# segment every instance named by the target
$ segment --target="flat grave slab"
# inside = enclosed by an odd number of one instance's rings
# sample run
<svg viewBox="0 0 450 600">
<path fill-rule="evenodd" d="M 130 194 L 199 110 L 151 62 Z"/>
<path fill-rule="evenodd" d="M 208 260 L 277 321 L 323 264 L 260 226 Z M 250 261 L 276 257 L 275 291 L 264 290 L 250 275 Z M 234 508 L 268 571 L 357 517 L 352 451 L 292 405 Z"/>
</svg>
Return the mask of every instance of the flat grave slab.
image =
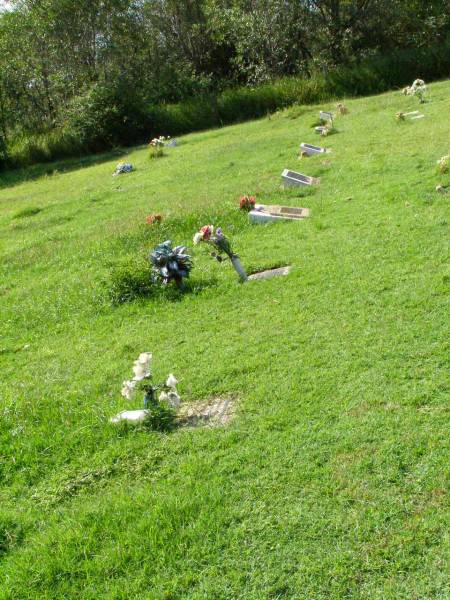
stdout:
<svg viewBox="0 0 450 600">
<path fill-rule="evenodd" d="M 397 113 L 397 117 L 403 119 L 415 120 L 424 118 L 426 116 L 417 110 L 405 113 L 401 112 Z"/>
<path fill-rule="evenodd" d="M 300 151 L 302 152 L 306 152 L 306 154 L 310 156 L 318 154 L 324 154 L 332 152 L 328 149 L 310 144 L 305 143 L 301 143 L 300 147 Z"/>
<path fill-rule="evenodd" d="M 309 208 L 284 206 L 278 205 L 265 205 L 257 204 L 253 210 L 249 212 L 249 220 L 254 223 L 262 223 L 281 220 L 300 220 L 309 217 L 310 213 Z"/>
<path fill-rule="evenodd" d="M 281 175 L 282 180 L 285 187 L 311 186 L 319 183 L 318 179 L 287 169 L 284 169 Z"/>
<path fill-rule="evenodd" d="M 188 404 L 182 404 L 179 410 L 179 413 L 176 418 L 178 425 L 182 427 L 217 427 L 226 425 L 232 418 L 234 414 L 235 408 L 236 397 L 232 396 L 220 397 L 210 399 L 207 401 Z"/>
<path fill-rule="evenodd" d="M 291 270 L 291 266 L 282 267 L 271 269 L 265 270 L 248 276 L 249 281 L 256 280 L 264 280 L 269 279 L 280 276 L 285 276 L 289 274 Z"/>
<path fill-rule="evenodd" d="M 316 133 L 321 135 L 328 130 L 326 126 L 317 126 L 314 128 Z"/>
</svg>

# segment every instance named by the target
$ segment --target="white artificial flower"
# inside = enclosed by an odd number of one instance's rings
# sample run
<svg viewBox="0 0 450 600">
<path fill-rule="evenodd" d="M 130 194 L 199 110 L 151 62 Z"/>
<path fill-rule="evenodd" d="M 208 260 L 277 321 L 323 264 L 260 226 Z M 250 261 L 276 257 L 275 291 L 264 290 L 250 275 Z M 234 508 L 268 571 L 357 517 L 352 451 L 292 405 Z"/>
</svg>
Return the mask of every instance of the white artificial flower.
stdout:
<svg viewBox="0 0 450 600">
<path fill-rule="evenodd" d="M 138 361 L 135 361 L 133 368 L 134 378 L 134 380 L 139 381 L 149 376 L 150 376 L 150 369 L 148 365 L 142 364 Z"/>
<path fill-rule="evenodd" d="M 132 380 L 130 381 L 125 381 L 123 382 L 123 386 L 121 392 L 122 396 L 124 396 L 127 400 L 131 400 L 135 392 L 135 388 L 136 382 Z"/>
<path fill-rule="evenodd" d="M 138 361 L 143 364 L 149 364 L 152 358 L 152 353 L 148 352 L 144 352 L 139 355 Z"/>
<path fill-rule="evenodd" d="M 162 402 L 167 402 L 170 406 L 174 408 L 178 408 L 180 404 L 181 400 L 181 399 L 177 392 L 173 390 L 172 390 L 168 392 L 166 392 L 162 391 L 159 396 L 159 401 Z"/>
<path fill-rule="evenodd" d="M 195 246 L 203 240 L 203 233 L 201 232 L 197 232 L 194 236 L 193 240 L 194 244 Z"/>
<path fill-rule="evenodd" d="M 140 354 L 138 359 L 134 362 L 133 371 L 135 380 L 141 380 L 145 378 L 150 376 L 151 371 L 150 370 L 150 365 L 152 354 L 148 352 Z"/>
<path fill-rule="evenodd" d="M 178 408 L 180 404 L 181 400 L 181 399 L 177 392 L 175 391 L 169 391 L 167 394 L 168 398 L 168 402 L 170 406 L 174 408 Z"/>
<path fill-rule="evenodd" d="M 178 381 L 172 373 L 171 374 L 170 373 L 166 382 L 166 385 L 171 388 L 175 388 L 178 383 Z"/>
<path fill-rule="evenodd" d="M 168 394 L 164 391 L 162 391 L 159 396 L 159 401 L 168 401 Z"/>
</svg>

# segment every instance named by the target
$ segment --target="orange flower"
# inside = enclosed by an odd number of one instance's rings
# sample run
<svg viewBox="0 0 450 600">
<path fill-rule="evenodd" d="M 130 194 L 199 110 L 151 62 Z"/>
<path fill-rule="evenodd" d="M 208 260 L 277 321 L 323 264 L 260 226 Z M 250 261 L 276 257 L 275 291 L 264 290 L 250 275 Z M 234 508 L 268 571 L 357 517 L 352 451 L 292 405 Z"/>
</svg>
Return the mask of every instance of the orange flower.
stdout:
<svg viewBox="0 0 450 600">
<path fill-rule="evenodd" d="M 162 221 L 162 217 L 160 214 L 156 214 L 154 215 L 150 215 L 146 217 L 145 222 L 149 225 L 151 225 L 155 223 L 159 223 Z"/>
</svg>

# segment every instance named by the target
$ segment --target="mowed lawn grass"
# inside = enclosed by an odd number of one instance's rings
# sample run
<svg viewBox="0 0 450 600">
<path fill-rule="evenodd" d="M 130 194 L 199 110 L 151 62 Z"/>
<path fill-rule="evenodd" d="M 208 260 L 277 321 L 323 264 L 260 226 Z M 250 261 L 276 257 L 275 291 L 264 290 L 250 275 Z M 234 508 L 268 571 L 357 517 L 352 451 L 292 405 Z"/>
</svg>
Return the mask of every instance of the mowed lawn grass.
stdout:
<svg viewBox="0 0 450 600">
<path fill-rule="evenodd" d="M 351 113 L 336 119 L 337 133 L 324 140 L 332 154 L 296 161 L 300 142 L 321 143 L 312 127 L 322 106 L 296 107 L 258 121 L 186 136 L 160 160 L 149 160 L 146 148 L 4 174 L 0 191 L 0 326 L 0 598 L 155 599 L 304 599 L 419 600 L 448 598 L 447 487 L 448 460 L 449 198 L 434 191 L 437 184 L 450 185 L 450 175 L 438 175 L 436 161 L 450 151 L 450 81 L 431 84 L 427 104 L 395 93 L 345 102 Z M 122 381 L 131 375 L 131 363 L 142 351 L 153 351 L 155 380 L 175 372 L 184 402 L 195 402 L 218 396 L 237 397 L 235 417 L 225 428 L 178 429 L 168 434 L 110 425 L 108 419 L 120 409 L 140 407 L 140 399 L 130 404 L 119 395 Z M 113 306 L 109 294 L 115 269 L 144 265 L 148 251 L 165 239 L 191 247 L 195 262 L 189 290 L 184 296 L 168 291 Z M 224 227 L 247 270 L 290 264 L 290 276 L 240 285 L 229 263 L 214 263 L 204 248 L 191 246 L 194 232 L 208 222 Z M 256 194 L 259 202 L 309 207 L 311 219 L 255 226 L 236 207 L 242 193 Z M 280 172 L 286 167 L 322 178 L 315 189 L 280 189 Z M 111 175 L 119 158 L 132 162 L 137 171 L 113 179 Z M 397 124 L 395 112 L 422 109 L 424 119 Z M 145 226 L 145 215 L 160 212 L 164 220 L 160 226 Z"/>
</svg>

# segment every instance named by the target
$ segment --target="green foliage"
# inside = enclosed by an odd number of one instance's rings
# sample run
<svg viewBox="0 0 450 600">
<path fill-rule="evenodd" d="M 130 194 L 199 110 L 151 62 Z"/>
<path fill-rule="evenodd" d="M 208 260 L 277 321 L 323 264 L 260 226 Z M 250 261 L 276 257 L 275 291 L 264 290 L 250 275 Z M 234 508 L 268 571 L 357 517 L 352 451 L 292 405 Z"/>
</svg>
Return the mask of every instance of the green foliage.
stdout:
<svg viewBox="0 0 450 600">
<path fill-rule="evenodd" d="M 449 74 L 449 4 L 444 0 L 395 1 L 325 0 L 306 2 L 295 0 L 226 1 L 220 0 L 141 0 L 12 0 L 13 11 L 0 11 L 0 168 L 23 165 L 144 142 L 150 138 L 170 131 L 175 135 L 259 117 L 293 103 L 313 103 L 332 96 L 363 94 L 382 91 L 421 77 L 429 81 Z M 55 139 L 47 136 L 55 130 Z M 316 80 L 319 90 L 310 81 Z"/>
<path fill-rule="evenodd" d="M 176 425 L 175 418 L 177 412 L 166 403 L 160 402 L 152 403 L 148 408 L 149 414 L 143 423 L 144 427 L 145 427 L 152 431 L 165 432 L 169 432 L 174 430 Z"/>
<path fill-rule="evenodd" d="M 147 123 L 147 118 L 142 109 L 142 104 L 131 90 L 127 90 L 120 86 L 110 87 L 95 85 L 85 94 L 74 99 L 66 111 L 66 127 L 87 151 L 96 152 L 110 148 L 116 145 L 128 145 L 142 139 L 146 131 L 150 129 Z"/>
<path fill-rule="evenodd" d="M 131 301 L 140 298 L 150 297 L 154 292 L 155 285 L 152 281 L 150 268 L 147 261 L 138 255 L 137 257 L 129 257 L 113 267 L 107 280 L 105 280 L 105 285 L 111 302 L 116 305 Z"/>
<path fill-rule="evenodd" d="M 96 86 L 83 96 L 75 98 L 66 112 L 65 128 L 41 135 L 26 135 L 14 141 L 9 148 L 9 164 L 19 166 L 61 158 L 77 154 L 145 141 L 161 132 L 173 136 L 258 118 L 295 104 L 300 106 L 345 96 L 357 96 L 372 93 L 380 93 L 394 87 L 400 87 L 414 79 L 418 72 L 426 81 L 445 76 L 450 68 L 450 42 L 434 48 L 398 51 L 390 55 L 377 55 L 350 66 L 332 69 L 325 75 L 318 74 L 308 78 L 290 77 L 255 87 L 241 87 L 175 104 L 165 104 L 146 106 L 134 93 Z"/>
<path fill-rule="evenodd" d="M 37 163 L 43 163 L 70 157 L 78 156 L 85 152 L 80 140 L 77 136 L 61 129 L 55 129 L 47 133 L 35 134 L 31 134 L 25 133 L 13 139 L 8 148 L 8 157 L 5 163 L 11 167 L 22 167 L 31 165 Z"/>
<path fill-rule="evenodd" d="M 398 50 L 389 54 L 381 54 L 362 60 L 359 64 L 344 66 L 331 70 L 327 76 L 327 88 L 333 90 L 334 94 L 341 96 L 347 95 L 354 96 L 379 93 L 397 87 L 402 87 L 419 77 L 427 82 L 448 76 L 450 68 L 450 39 L 443 44 L 430 47 Z"/>
</svg>

